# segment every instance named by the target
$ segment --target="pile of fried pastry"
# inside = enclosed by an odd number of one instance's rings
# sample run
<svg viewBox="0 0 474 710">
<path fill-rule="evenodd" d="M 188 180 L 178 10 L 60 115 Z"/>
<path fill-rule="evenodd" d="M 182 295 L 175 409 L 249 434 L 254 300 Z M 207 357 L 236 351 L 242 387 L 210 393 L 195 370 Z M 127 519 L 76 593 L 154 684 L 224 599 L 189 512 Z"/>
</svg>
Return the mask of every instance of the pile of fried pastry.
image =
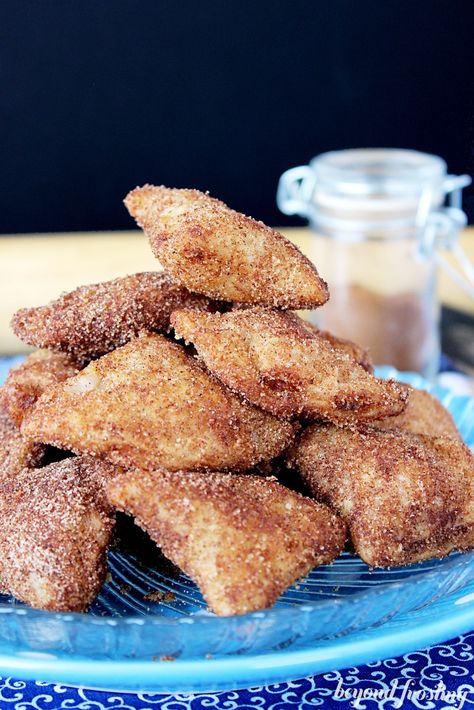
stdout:
<svg viewBox="0 0 474 710">
<path fill-rule="evenodd" d="M 171 561 L 196 581 L 212 611 L 220 615 L 239 614 L 271 606 L 284 590 L 316 566 L 333 562 L 347 543 L 371 567 L 404 565 L 474 546 L 474 463 L 447 410 L 427 392 L 375 377 L 368 352 L 357 345 L 324 332 L 297 315 L 296 310 L 319 308 L 329 299 L 328 288 L 311 262 L 281 234 L 199 191 L 146 186 L 131 191 L 124 204 L 148 236 L 153 252 L 165 270 L 136 274 L 108 282 L 81 287 L 44 306 L 19 310 L 11 320 L 15 335 L 38 349 L 10 373 L 0 393 L 0 581 L 7 592 L 31 606 L 52 610 L 86 610 L 105 582 L 107 550 L 113 539 L 116 511 L 129 514 Z"/>
</svg>

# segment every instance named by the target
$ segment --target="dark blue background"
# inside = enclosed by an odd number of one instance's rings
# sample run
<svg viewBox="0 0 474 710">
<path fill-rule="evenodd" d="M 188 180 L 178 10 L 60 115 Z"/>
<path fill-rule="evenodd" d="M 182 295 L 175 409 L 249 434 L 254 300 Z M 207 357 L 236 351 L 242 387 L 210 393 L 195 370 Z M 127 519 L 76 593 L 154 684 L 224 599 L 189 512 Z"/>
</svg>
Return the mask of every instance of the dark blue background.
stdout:
<svg viewBox="0 0 474 710">
<path fill-rule="evenodd" d="M 209 189 L 235 207 L 272 223 L 291 223 L 279 214 L 274 199 L 278 177 L 285 168 L 308 161 L 313 155 L 326 150 L 358 146 L 399 146 L 434 152 L 446 158 L 452 172 L 474 172 L 473 64 L 474 4 L 471 0 L 202 0 L 18 0 L 0 3 L 0 232 L 124 228 L 132 225 L 120 202 L 127 189 L 145 181 Z M 465 205 L 474 220 L 474 195 L 472 188 Z"/>
</svg>

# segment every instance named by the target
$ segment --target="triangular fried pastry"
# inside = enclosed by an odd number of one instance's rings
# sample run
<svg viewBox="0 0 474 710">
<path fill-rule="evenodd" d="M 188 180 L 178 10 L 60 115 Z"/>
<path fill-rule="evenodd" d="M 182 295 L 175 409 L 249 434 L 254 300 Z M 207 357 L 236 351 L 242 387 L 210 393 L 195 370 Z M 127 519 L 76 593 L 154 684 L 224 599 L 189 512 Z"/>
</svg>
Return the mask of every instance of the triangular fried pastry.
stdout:
<svg viewBox="0 0 474 710">
<path fill-rule="evenodd" d="M 3 386 L 0 390 L 0 410 L 6 412 L 14 424 L 20 426 L 25 413 L 48 388 L 57 383 L 63 381 L 77 373 L 79 368 L 76 361 L 69 355 L 65 353 L 58 353 L 45 350 L 40 350 L 31 354 L 19 365 L 11 369 Z"/>
<path fill-rule="evenodd" d="M 282 452 L 292 440 L 297 426 L 280 420 L 244 402 L 213 378 L 180 346 L 159 335 L 144 335 L 91 363 L 76 376 L 52 388 L 40 398 L 24 419 L 22 431 L 28 438 L 80 453 L 94 454 L 120 465 L 150 469 L 161 466 L 171 469 L 246 469 L 263 460 L 272 458 Z"/>
<path fill-rule="evenodd" d="M 69 353 L 85 363 L 126 343 L 143 329 L 160 332 L 167 332 L 171 311 L 180 306 L 206 308 L 210 306 L 208 298 L 190 292 L 163 272 L 143 272 L 105 282 L 82 286 L 61 296 L 47 305 L 34 308 L 22 308 L 14 316 L 11 324 L 15 334 L 22 340 L 30 345 Z"/>
<path fill-rule="evenodd" d="M 170 560 L 176 564 L 197 583 L 211 609 L 218 615 L 242 614 L 271 606 L 286 588 L 308 573 L 314 566 L 331 562 L 342 550 L 345 540 L 345 526 L 328 508 L 283 487 L 273 479 L 256 476 L 220 473 L 174 472 L 158 470 L 151 472 L 136 471 L 113 478 L 108 487 L 110 500 L 118 509 L 132 514 L 139 525 L 145 529 Z"/>
<path fill-rule="evenodd" d="M 285 308 L 314 308 L 326 302 L 329 296 L 326 283 L 321 279 L 312 263 L 284 236 L 264 224 L 231 209 L 222 202 L 195 190 L 182 190 L 146 185 L 131 192 L 125 199 L 125 205 L 149 238 L 153 252 L 167 271 L 179 282 L 192 291 L 217 299 Z"/>
<path fill-rule="evenodd" d="M 96 459 L 73 457 L 41 468 L 17 470 L 11 467 L 0 474 L 0 576 L 3 586 L 15 597 L 34 607 L 58 611 L 80 611 L 86 609 L 96 596 L 104 580 L 106 571 L 106 552 L 114 524 L 114 514 L 105 494 L 105 482 L 114 472 L 109 465 Z"/>
<path fill-rule="evenodd" d="M 403 413 L 397 416 L 386 418 L 372 422 L 377 428 L 389 430 L 396 429 L 437 437 L 449 437 L 461 440 L 460 434 L 450 413 L 435 396 L 424 390 L 420 390 L 404 384 L 409 393 L 409 397 L 406 409 Z"/>
<path fill-rule="evenodd" d="M 379 567 L 404 565 L 435 557 L 441 557 L 456 549 L 474 548 L 474 457 L 466 445 L 452 438 L 427 437 L 404 431 L 381 431 L 370 427 L 365 431 L 355 431 L 329 426 L 312 425 L 305 430 L 299 443 L 294 446 L 288 456 L 289 464 L 298 469 L 307 487 L 317 499 L 325 502 L 341 516 L 348 526 L 355 550 L 369 566 Z"/>
<path fill-rule="evenodd" d="M 284 417 L 302 416 L 311 419 L 321 419 L 348 424 L 400 413 L 404 409 L 407 396 L 406 390 L 398 383 L 375 378 L 356 362 L 352 355 L 341 349 L 336 349 L 315 331 L 308 329 L 305 323 L 295 313 L 259 308 L 233 310 L 224 314 L 210 314 L 181 310 L 173 313 L 171 321 L 177 335 L 192 343 L 210 371 L 229 387 L 272 414 Z"/>
</svg>

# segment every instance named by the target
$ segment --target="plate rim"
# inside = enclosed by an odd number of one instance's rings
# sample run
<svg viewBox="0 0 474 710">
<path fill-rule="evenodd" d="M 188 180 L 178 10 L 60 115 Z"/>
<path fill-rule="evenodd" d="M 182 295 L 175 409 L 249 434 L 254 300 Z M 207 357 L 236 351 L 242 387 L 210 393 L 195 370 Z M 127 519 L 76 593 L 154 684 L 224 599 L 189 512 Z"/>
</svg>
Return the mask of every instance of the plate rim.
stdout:
<svg viewBox="0 0 474 710">
<path fill-rule="evenodd" d="M 210 659 L 136 660 L 89 659 L 82 657 L 57 657 L 50 654 L 34 654 L 30 657 L 0 655 L 0 672 L 18 674 L 23 678 L 77 685 L 96 689 L 113 687 L 121 692 L 204 693 L 200 688 L 204 677 L 206 691 L 213 692 L 277 683 L 399 656 L 425 648 L 474 629 L 474 603 L 460 603 L 463 596 L 474 597 L 463 589 L 452 595 L 449 612 L 434 621 L 431 617 L 420 622 L 416 611 L 408 613 L 409 622 L 399 629 L 396 622 L 389 621 L 379 626 L 374 635 L 365 636 L 363 632 L 317 643 L 308 648 L 276 651 Z"/>
</svg>

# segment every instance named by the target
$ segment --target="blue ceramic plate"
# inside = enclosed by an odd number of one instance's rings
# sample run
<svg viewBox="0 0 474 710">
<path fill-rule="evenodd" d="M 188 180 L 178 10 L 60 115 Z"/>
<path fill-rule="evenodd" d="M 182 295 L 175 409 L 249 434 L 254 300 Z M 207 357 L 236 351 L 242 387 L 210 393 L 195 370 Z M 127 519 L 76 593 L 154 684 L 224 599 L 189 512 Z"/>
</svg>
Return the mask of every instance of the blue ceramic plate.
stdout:
<svg viewBox="0 0 474 710">
<path fill-rule="evenodd" d="M 399 569 L 370 571 L 358 558 L 345 552 L 333 565 L 314 569 L 306 578 L 287 591 L 272 609 L 236 617 L 218 618 L 209 613 L 196 585 L 157 554 L 139 535 L 125 552 L 121 546 L 109 553 L 109 574 L 104 588 L 88 614 L 57 614 L 30 609 L 7 597 L 0 597 L 0 674 L 105 688 L 175 692 L 234 688 L 286 680 L 407 652 L 446 639 L 474 628 L 474 553 L 453 554 L 442 560 L 430 561 Z M 435 386 L 432 390 L 451 411 L 467 444 L 474 446 L 474 400 Z M 428 386 L 419 376 L 383 368 L 378 374 L 395 377 L 419 387 Z"/>
</svg>

